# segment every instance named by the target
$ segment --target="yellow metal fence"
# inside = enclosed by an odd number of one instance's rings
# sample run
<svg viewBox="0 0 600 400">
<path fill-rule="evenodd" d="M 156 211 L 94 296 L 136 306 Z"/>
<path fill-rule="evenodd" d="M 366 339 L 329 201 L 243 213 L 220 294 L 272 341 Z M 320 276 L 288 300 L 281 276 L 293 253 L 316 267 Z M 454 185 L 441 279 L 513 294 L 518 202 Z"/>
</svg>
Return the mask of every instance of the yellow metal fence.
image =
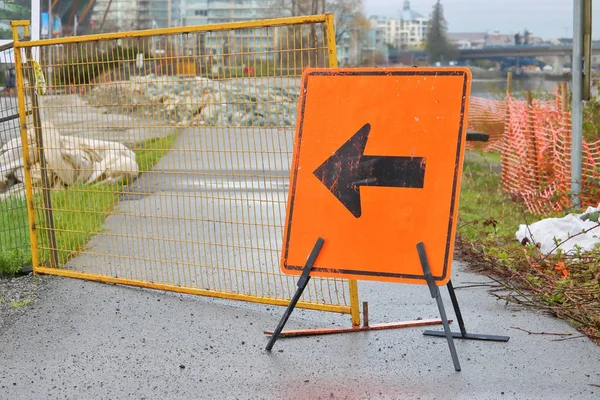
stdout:
<svg viewBox="0 0 600 400">
<path fill-rule="evenodd" d="M 296 279 L 280 273 L 279 262 L 301 74 L 305 67 L 337 66 L 331 15 L 66 38 L 31 42 L 15 37 L 25 23 L 14 22 L 17 75 L 22 121 L 27 121 L 21 133 L 24 146 L 34 268 L 36 272 L 258 302 L 285 305 L 294 293 Z M 353 314 L 353 324 L 359 324 L 356 282 L 331 279 L 313 279 L 300 307 Z M 26 117 L 24 110 L 30 101 L 34 112 Z"/>
<path fill-rule="evenodd" d="M 22 195 L 24 188 L 19 172 L 22 168 L 20 145 L 20 138 L 19 118 L 17 102 L 16 81 L 13 42 L 0 46 L 0 275 L 13 273 L 30 262 L 30 250 L 26 203 Z"/>
</svg>

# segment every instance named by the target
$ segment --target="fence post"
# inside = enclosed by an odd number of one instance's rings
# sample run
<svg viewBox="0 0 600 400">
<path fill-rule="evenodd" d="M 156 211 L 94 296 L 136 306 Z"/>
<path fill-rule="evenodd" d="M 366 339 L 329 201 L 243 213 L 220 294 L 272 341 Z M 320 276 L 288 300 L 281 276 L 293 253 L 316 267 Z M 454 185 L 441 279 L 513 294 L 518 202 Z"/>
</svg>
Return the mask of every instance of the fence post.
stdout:
<svg viewBox="0 0 600 400">
<path fill-rule="evenodd" d="M 58 268 L 59 262 L 50 193 L 50 187 L 45 156 L 38 99 L 36 90 L 37 86 L 32 58 L 32 52 L 31 47 L 26 47 L 26 56 L 28 64 L 27 77 L 29 82 L 33 121 L 36 141 L 36 146 L 40 161 L 40 168 L 42 183 L 42 196 L 44 204 L 44 214 L 47 227 L 47 237 L 51 255 L 51 268 Z M 25 90 L 21 52 L 22 47 L 19 47 L 18 26 L 24 26 L 26 40 L 29 40 L 29 25 L 11 24 L 13 28 L 13 37 L 15 45 L 15 64 L 18 83 L 17 87 L 21 121 L 21 136 L 24 156 L 26 193 L 30 193 L 28 200 L 28 213 L 31 211 L 30 222 L 32 253 L 32 262 L 34 269 L 39 266 L 39 255 L 37 251 L 37 239 L 35 235 L 35 219 L 34 214 L 32 181 L 30 172 L 31 164 L 28 153 L 28 140 L 25 110 Z"/>
<path fill-rule="evenodd" d="M 537 189 L 541 189 L 540 173 L 538 156 L 537 141 L 533 120 L 534 119 L 533 112 L 533 102 L 531 90 L 527 90 L 526 94 L 527 104 L 527 112 L 528 128 L 528 132 L 530 136 L 530 141 L 533 157 L 534 178 Z"/>
<path fill-rule="evenodd" d="M 506 108 L 504 129 L 504 133 L 503 137 L 504 145 L 502 146 L 501 161 L 501 183 L 503 186 L 507 179 L 508 169 L 508 165 L 509 161 L 507 157 L 508 151 L 509 138 L 510 122 L 510 98 L 512 90 L 513 74 L 509 71 L 507 75 L 506 100 Z"/>
<path fill-rule="evenodd" d="M 561 155 L 560 170 L 559 172 L 563 177 L 558 181 L 560 186 L 561 194 L 568 196 L 570 189 L 570 173 L 569 166 L 562 160 L 562 156 L 571 152 L 566 149 L 570 149 L 570 139 L 571 135 L 569 113 L 569 94 L 567 82 L 561 82 L 560 87 L 561 103 L 560 108 L 561 114 L 561 124 L 560 147 L 556 156 L 555 154 L 555 160 L 557 155 Z M 569 205 L 569 201 L 567 198 L 563 205 Z M 570 160 L 568 162 L 570 166 Z"/>
<path fill-rule="evenodd" d="M 32 265 L 34 273 L 39 266 L 39 261 L 37 247 L 37 240 L 33 199 L 33 195 L 31 183 L 31 161 L 29 157 L 29 147 L 26 122 L 27 116 L 26 106 L 24 92 L 22 89 L 24 85 L 21 56 L 21 51 L 15 47 L 19 40 L 18 26 L 15 21 L 11 21 L 11 25 L 13 32 L 15 65 L 17 96 L 18 101 L 19 121 L 23 156 L 26 203 L 28 216 L 30 241 L 32 257 Z M 27 27 L 25 28 L 27 34 Z"/>
<path fill-rule="evenodd" d="M 568 108 L 568 97 L 567 82 L 562 82 L 560 85 L 561 105 L 561 111 L 562 113 L 566 113 Z"/>
<path fill-rule="evenodd" d="M 583 10 L 584 12 L 583 0 L 574 0 L 573 5 L 573 45 L 572 68 L 572 97 L 571 126 L 571 173 L 570 177 L 571 187 L 571 206 L 578 209 L 581 205 L 580 193 L 582 186 L 582 141 L 583 119 L 582 111 L 583 107 L 583 29 Z"/>
<path fill-rule="evenodd" d="M 326 28 L 329 68 L 338 68 L 338 62 L 336 48 L 335 30 L 334 23 L 334 18 L 333 14 L 326 14 L 325 18 L 326 22 Z M 352 325 L 356 327 L 360 326 L 360 314 L 359 303 L 358 286 L 356 280 L 349 280 L 350 304 Z"/>
</svg>

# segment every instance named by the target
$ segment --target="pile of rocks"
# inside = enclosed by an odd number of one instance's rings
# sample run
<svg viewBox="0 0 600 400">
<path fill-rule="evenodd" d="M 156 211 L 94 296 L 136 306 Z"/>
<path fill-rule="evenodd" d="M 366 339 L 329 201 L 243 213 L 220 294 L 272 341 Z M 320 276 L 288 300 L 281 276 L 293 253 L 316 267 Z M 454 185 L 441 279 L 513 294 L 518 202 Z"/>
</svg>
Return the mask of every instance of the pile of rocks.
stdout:
<svg viewBox="0 0 600 400">
<path fill-rule="evenodd" d="M 127 81 L 103 83 L 95 87 L 86 99 L 91 105 L 105 108 L 107 113 L 122 113 L 135 116 L 156 118 L 174 125 L 185 126 L 194 125 L 244 127 L 271 127 L 294 126 L 296 122 L 296 109 L 299 93 L 296 87 L 285 88 L 275 85 L 275 78 L 213 80 L 201 77 L 175 77 L 149 75 L 145 76 L 134 76 Z"/>
</svg>

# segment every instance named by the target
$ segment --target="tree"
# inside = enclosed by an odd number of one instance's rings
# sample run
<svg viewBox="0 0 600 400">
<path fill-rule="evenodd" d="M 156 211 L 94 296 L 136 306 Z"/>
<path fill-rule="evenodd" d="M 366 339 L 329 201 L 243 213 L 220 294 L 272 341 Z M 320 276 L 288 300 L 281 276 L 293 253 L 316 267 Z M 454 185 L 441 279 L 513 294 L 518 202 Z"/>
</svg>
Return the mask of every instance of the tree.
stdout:
<svg viewBox="0 0 600 400">
<path fill-rule="evenodd" d="M 427 39 L 426 50 L 430 63 L 449 61 L 453 60 L 457 55 L 458 50 L 449 40 L 447 36 L 447 26 L 443 12 L 443 7 L 439 0 L 434 5 L 429 24 L 429 29 Z"/>
<path fill-rule="evenodd" d="M 515 41 L 515 45 L 520 45 L 523 43 L 521 43 L 522 41 L 520 33 L 516 33 L 514 36 Z"/>
<path fill-rule="evenodd" d="M 31 11 L 31 4 L 30 0 L 16 0 L 12 2 L 4 2 L 2 8 L 0 8 L 0 20 L 29 20 Z M 0 28 L 0 39 L 12 39 L 12 29 L 4 29 Z"/>
<path fill-rule="evenodd" d="M 0 8 L 0 20 L 26 20 L 30 19 L 31 7 L 31 0 L 15 0 L 12 2 L 4 2 L 2 8 Z"/>
<path fill-rule="evenodd" d="M 363 13 L 363 0 L 275 0 L 275 5 L 274 9 L 276 14 L 281 15 L 295 16 L 312 15 L 327 13 L 333 13 L 335 18 L 336 42 L 340 41 L 343 36 L 359 24 L 363 26 L 362 20 L 367 20 Z"/>
<path fill-rule="evenodd" d="M 0 39 L 3 40 L 12 40 L 12 31 L 9 29 L 0 28 Z"/>
<path fill-rule="evenodd" d="M 531 32 L 530 32 L 526 29 L 523 34 L 523 44 L 528 45 L 530 41 L 531 36 Z"/>
</svg>

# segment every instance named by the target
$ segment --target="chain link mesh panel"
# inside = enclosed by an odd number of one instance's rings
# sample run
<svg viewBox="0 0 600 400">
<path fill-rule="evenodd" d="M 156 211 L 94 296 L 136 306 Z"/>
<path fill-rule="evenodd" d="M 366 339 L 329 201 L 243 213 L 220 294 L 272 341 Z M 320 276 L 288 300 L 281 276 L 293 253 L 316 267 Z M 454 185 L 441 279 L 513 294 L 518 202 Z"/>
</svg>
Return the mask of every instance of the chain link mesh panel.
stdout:
<svg viewBox="0 0 600 400">
<path fill-rule="evenodd" d="M 16 74 L 14 62 L 14 50 L 12 42 L 0 46 L 0 273 L 12 273 L 24 265 L 30 263 L 30 246 L 26 202 L 24 196 L 23 169 L 16 87 Z"/>
<path fill-rule="evenodd" d="M 27 62 L 22 67 L 23 97 L 36 97 L 33 115 L 27 118 L 31 160 L 30 176 L 34 201 L 38 272 L 275 304 L 287 304 L 295 290 L 295 278 L 280 273 L 279 262 L 301 74 L 306 67 L 335 65 L 328 55 L 335 45 L 328 34 L 328 17 L 320 16 L 237 24 L 191 27 L 20 43 L 24 54 L 39 51 L 39 64 Z M 348 281 L 314 278 L 299 307 L 350 313 L 350 297 Z"/>
</svg>

